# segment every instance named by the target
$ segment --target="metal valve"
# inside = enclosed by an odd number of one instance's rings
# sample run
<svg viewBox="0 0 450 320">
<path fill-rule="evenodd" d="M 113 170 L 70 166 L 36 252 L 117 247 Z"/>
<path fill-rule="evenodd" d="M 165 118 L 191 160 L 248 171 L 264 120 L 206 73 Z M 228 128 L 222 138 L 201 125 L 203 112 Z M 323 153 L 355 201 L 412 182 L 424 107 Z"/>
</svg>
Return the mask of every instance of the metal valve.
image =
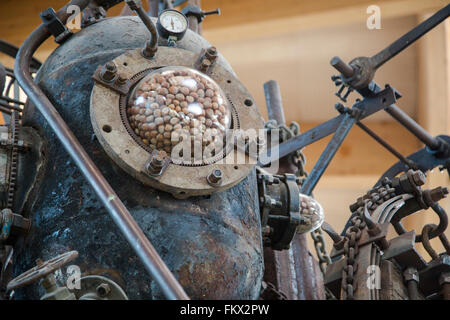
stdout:
<svg viewBox="0 0 450 320">
<path fill-rule="evenodd" d="M 74 294 L 66 287 L 61 287 L 57 285 L 55 275 L 54 277 L 54 272 L 78 257 L 78 251 L 69 251 L 44 262 L 38 258 L 37 265 L 31 269 L 23 273 L 9 282 L 7 286 L 7 290 L 13 290 L 36 282 L 42 278 L 41 285 L 47 293 L 41 297 L 41 300 L 75 300 L 76 298 Z"/>
<path fill-rule="evenodd" d="M 187 17 L 193 16 L 197 18 L 199 24 L 200 23 L 201 23 L 206 16 L 216 14 L 220 16 L 221 12 L 219 8 L 216 9 L 211 11 L 203 11 L 200 7 L 193 5 L 187 5 L 182 11 L 183 14 Z"/>
</svg>

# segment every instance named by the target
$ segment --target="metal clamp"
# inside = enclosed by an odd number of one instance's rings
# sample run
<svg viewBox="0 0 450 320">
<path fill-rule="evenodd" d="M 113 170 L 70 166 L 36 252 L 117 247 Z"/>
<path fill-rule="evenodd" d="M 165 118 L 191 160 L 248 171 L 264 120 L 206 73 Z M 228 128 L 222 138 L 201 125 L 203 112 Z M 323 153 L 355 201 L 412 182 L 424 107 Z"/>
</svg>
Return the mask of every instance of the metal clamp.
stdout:
<svg viewBox="0 0 450 320">
<path fill-rule="evenodd" d="M 65 41 L 73 34 L 58 17 L 54 9 L 49 7 L 48 9 L 44 10 L 40 15 L 44 25 L 47 29 L 55 38 L 55 42 L 59 44 L 63 43 Z"/>
</svg>

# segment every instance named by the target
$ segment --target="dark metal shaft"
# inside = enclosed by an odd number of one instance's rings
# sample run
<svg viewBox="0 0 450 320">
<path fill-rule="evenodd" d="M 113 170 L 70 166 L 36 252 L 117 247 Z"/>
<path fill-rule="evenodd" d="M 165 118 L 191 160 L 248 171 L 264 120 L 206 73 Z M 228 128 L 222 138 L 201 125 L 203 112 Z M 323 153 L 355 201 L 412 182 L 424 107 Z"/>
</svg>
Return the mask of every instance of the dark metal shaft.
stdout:
<svg viewBox="0 0 450 320">
<path fill-rule="evenodd" d="M 384 110 L 391 115 L 395 119 L 399 122 L 407 129 L 432 150 L 439 149 L 441 142 L 430 134 L 414 120 L 396 105 L 391 105 Z"/>
<path fill-rule="evenodd" d="M 342 114 L 321 124 L 272 148 L 264 155 L 260 156 L 258 165 L 262 166 L 266 165 L 298 150 L 335 132 L 346 116 Z M 359 119 L 363 119 L 395 102 L 395 95 L 392 88 L 388 87 L 378 95 L 373 95 L 372 97 L 364 99 L 363 101 L 358 104 L 363 111 Z"/>
<path fill-rule="evenodd" d="M 148 15 L 142 7 L 139 2 L 135 1 L 126 1 L 131 10 L 135 11 L 150 33 L 151 37 L 150 38 L 150 49 L 151 47 L 154 52 L 156 52 L 158 43 L 158 34 L 156 28 Z M 136 4 L 137 6 L 134 5 Z"/>
<path fill-rule="evenodd" d="M 350 115 L 351 114 L 346 113 L 341 123 L 337 129 L 334 135 L 323 152 L 322 153 L 311 172 L 306 179 L 301 188 L 300 192 L 307 195 L 311 195 L 312 192 L 315 187 L 339 148 L 355 123 L 356 119 Z"/>
<path fill-rule="evenodd" d="M 406 158 L 395 149 L 379 136 L 368 127 L 364 124 L 360 122 L 356 122 L 358 126 L 375 140 L 386 149 L 401 161 L 407 165 L 408 167 L 412 169 L 417 170 L 417 167 L 414 162 Z"/>
<path fill-rule="evenodd" d="M 337 70 L 346 78 L 348 78 L 352 77 L 354 73 L 354 69 L 340 58 L 336 56 L 331 59 L 330 64 Z"/>
<path fill-rule="evenodd" d="M 50 35 L 45 26 L 41 25 L 27 38 L 19 50 L 15 64 L 15 73 L 19 83 L 27 95 L 39 110 L 50 125 L 63 146 L 72 158 L 88 181 L 114 221 L 153 278 L 157 282 L 168 299 L 189 299 L 179 283 L 167 267 L 127 209 L 95 165 L 53 105 L 33 80 L 30 74 L 30 62 L 33 54 L 37 49 Z M 68 17 L 66 9 L 68 5 L 77 5 L 82 9 L 87 6 L 90 0 L 73 0 L 58 12 L 58 16 L 64 23 Z"/>
<path fill-rule="evenodd" d="M 450 14 L 450 4 L 437 12 L 432 16 L 417 26 L 395 41 L 393 43 L 383 50 L 371 57 L 370 60 L 373 68 L 376 69 L 394 57 L 428 32 L 447 18 Z"/>
<path fill-rule="evenodd" d="M 0 100 L 4 100 L 8 102 L 17 104 L 21 105 L 25 105 L 25 103 L 21 101 L 7 97 L 8 96 L 2 96 L 1 95 Z"/>
<path fill-rule="evenodd" d="M 389 114 L 431 149 L 434 150 L 439 149 L 441 142 L 437 139 L 431 135 L 414 120 L 410 117 L 396 105 L 392 103 L 392 105 L 386 107 L 385 110 Z M 374 94 L 379 92 L 381 89 L 373 80 L 367 88 L 359 89 L 358 88 L 358 92 L 364 97 L 368 97 Z M 343 72 L 349 72 L 350 69 L 353 70 L 351 66 L 347 64 L 337 57 L 333 58 L 331 63 L 333 64 L 334 59 L 340 60 L 338 62 L 334 61 L 334 67 L 346 77 L 349 73 L 344 74 Z"/>
<path fill-rule="evenodd" d="M 3 108 L 8 108 L 10 110 L 15 110 L 19 112 L 20 112 L 24 111 L 19 107 L 14 105 L 11 105 L 2 101 L 0 101 L 0 106 L 5 107 Z"/>
<path fill-rule="evenodd" d="M 265 97 L 268 113 L 268 118 L 272 120 L 276 120 L 278 125 L 285 124 L 285 117 L 282 102 L 280 87 L 277 81 L 271 80 L 264 84 L 264 89 Z"/>
</svg>

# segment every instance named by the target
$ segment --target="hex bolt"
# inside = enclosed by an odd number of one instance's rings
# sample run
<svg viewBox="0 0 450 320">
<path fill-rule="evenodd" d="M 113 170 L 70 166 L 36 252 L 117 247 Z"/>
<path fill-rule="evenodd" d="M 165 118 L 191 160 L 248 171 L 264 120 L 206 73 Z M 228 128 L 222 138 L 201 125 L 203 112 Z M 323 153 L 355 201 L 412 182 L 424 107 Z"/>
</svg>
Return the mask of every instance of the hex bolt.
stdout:
<svg viewBox="0 0 450 320">
<path fill-rule="evenodd" d="M 205 58 L 207 58 L 211 63 L 213 62 L 217 59 L 218 55 L 217 49 L 214 47 L 210 47 L 206 50 L 205 54 Z"/>
<path fill-rule="evenodd" d="M 222 174 L 221 170 L 217 169 L 214 169 L 207 177 L 207 182 L 212 186 L 217 186 L 221 184 L 222 180 Z"/>
<path fill-rule="evenodd" d="M 116 81 L 117 85 L 121 85 L 119 86 L 125 85 L 128 79 L 126 75 L 127 74 L 121 73 L 118 76 Z"/>
<path fill-rule="evenodd" d="M 102 69 L 101 74 L 100 74 L 102 79 L 107 82 L 110 82 L 114 80 L 116 76 L 117 70 L 117 68 L 114 62 L 110 61 L 109 63 L 108 61 Z"/>
<path fill-rule="evenodd" d="M 162 168 L 164 164 L 164 160 L 167 156 L 166 152 L 162 151 L 158 151 L 158 152 L 154 154 L 146 166 L 147 171 L 152 174 L 156 174 L 160 173 Z"/>
<path fill-rule="evenodd" d="M 207 50 L 207 53 L 210 55 L 215 56 L 217 55 L 217 51 L 216 47 L 212 46 L 213 47 L 209 47 Z"/>
<path fill-rule="evenodd" d="M 109 294 L 111 290 L 109 285 L 106 283 L 101 283 L 96 289 L 97 293 L 100 297 L 104 297 L 108 295 Z"/>
<path fill-rule="evenodd" d="M 199 68 L 201 72 L 205 73 L 208 70 L 212 63 L 211 62 L 208 58 L 203 58 L 201 62 L 200 68 Z"/>
<path fill-rule="evenodd" d="M 425 184 L 426 182 L 426 178 L 425 174 L 421 171 L 419 170 L 415 170 L 417 171 L 413 171 L 412 174 L 413 181 L 415 182 L 417 186 L 421 186 Z"/>
</svg>

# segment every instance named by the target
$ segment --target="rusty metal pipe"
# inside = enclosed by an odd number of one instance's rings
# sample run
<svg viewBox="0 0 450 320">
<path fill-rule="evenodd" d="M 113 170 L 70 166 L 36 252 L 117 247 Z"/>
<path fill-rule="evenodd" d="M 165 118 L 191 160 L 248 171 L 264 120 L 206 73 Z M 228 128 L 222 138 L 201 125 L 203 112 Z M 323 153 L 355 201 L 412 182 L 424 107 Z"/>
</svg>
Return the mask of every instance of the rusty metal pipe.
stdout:
<svg viewBox="0 0 450 320">
<path fill-rule="evenodd" d="M 49 123 L 61 143 L 84 175 L 111 216 L 113 220 L 119 228 L 148 271 L 161 288 L 167 299 L 189 299 L 179 283 L 167 267 L 127 209 L 95 165 L 53 105 L 33 80 L 30 74 L 30 64 L 33 54 L 37 49 L 50 35 L 44 25 L 40 25 L 25 41 L 19 50 L 15 63 L 15 74 L 19 83 L 24 91 Z M 89 0 L 73 0 L 56 13 L 64 23 L 68 17 L 66 10 L 68 5 L 78 5 L 82 9 L 88 5 Z"/>
<path fill-rule="evenodd" d="M 350 78 L 352 77 L 354 73 L 354 69 L 340 58 L 336 56 L 331 59 L 330 64 L 346 78 Z"/>
<path fill-rule="evenodd" d="M 385 111 L 391 115 L 395 119 L 399 122 L 407 129 L 412 133 L 420 140 L 431 149 L 434 150 L 439 149 L 440 145 L 441 145 L 440 141 L 431 135 L 415 121 L 396 105 L 392 105 L 385 108 Z"/>
<path fill-rule="evenodd" d="M 150 50 L 153 54 L 157 51 L 158 41 L 158 33 L 155 26 L 148 15 L 144 10 L 141 5 L 140 1 L 132 0 L 134 1 L 126 0 L 126 2 L 130 9 L 136 12 L 139 17 L 146 27 L 150 33 L 151 36 L 149 46 Z"/>
<path fill-rule="evenodd" d="M 271 119 L 276 120 L 278 125 L 285 124 L 285 117 L 284 112 L 281 95 L 280 87 L 277 81 L 271 80 L 264 84 L 264 89 L 265 97 L 268 113 L 268 118 Z"/>
</svg>

